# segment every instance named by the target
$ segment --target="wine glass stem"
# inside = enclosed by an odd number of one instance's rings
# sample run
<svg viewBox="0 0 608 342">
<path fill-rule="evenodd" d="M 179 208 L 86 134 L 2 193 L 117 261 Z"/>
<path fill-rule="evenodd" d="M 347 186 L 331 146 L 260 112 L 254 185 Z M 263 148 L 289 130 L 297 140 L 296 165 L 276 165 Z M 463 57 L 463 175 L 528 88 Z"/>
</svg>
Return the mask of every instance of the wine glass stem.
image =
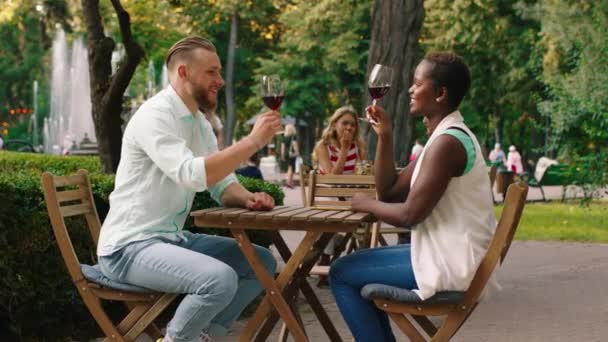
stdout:
<svg viewBox="0 0 608 342">
<path fill-rule="evenodd" d="M 375 107 L 376 105 L 376 99 L 373 99 L 372 102 L 372 106 Z"/>
</svg>

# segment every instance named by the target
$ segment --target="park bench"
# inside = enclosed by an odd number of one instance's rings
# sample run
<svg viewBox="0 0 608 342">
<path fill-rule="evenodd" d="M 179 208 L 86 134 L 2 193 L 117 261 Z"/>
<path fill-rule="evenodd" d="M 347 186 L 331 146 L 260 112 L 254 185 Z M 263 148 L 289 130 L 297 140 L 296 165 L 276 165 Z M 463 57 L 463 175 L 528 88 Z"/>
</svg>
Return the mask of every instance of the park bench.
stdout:
<svg viewBox="0 0 608 342">
<path fill-rule="evenodd" d="M 547 201 L 543 188 L 543 186 L 566 186 L 572 183 L 572 179 L 570 171 L 569 166 L 564 164 L 554 164 L 549 166 L 542 174 L 539 179 L 535 178 L 538 176 L 533 175 L 527 179 L 527 182 L 530 187 L 535 187 L 540 189 L 542 198 L 543 201 Z"/>
</svg>

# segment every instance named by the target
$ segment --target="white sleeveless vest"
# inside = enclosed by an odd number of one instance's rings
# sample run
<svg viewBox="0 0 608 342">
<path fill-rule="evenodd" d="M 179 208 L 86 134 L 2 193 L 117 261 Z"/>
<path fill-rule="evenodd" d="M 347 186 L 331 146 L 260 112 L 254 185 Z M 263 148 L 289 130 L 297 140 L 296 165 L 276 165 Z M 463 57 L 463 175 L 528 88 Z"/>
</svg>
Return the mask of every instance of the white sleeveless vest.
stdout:
<svg viewBox="0 0 608 342">
<path fill-rule="evenodd" d="M 476 155 L 473 168 L 465 175 L 451 179 L 445 192 L 429 216 L 420 223 L 412 227 L 411 238 L 411 253 L 413 269 L 419 289 L 414 291 L 424 300 L 431 297 L 438 291 L 450 290 L 463 291 L 468 288 L 476 271 L 484 256 L 493 236 L 496 226 L 496 219 L 492 202 L 489 176 L 478 141 L 475 136 L 464 123 L 464 120 L 459 111 L 455 111 L 444 118 L 433 132 L 420 156 L 412 177 L 410 187 L 414 188 L 426 152 L 436 139 L 449 128 L 455 127 L 463 130 L 471 137 L 475 147 Z M 495 288 L 499 286 L 492 276 L 488 285 Z"/>
</svg>

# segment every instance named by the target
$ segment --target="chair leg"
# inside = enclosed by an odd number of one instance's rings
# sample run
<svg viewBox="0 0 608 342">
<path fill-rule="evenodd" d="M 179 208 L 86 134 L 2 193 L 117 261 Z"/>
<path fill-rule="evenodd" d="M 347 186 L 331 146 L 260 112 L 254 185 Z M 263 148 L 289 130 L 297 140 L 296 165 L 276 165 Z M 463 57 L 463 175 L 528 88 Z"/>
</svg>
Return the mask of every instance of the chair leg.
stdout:
<svg viewBox="0 0 608 342">
<path fill-rule="evenodd" d="M 145 330 L 145 333 L 154 341 L 155 341 L 160 338 L 163 337 L 161 331 L 155 323 L 151 323 Z"/>
<path fill-rule="evenodd" d="M 431 336 L 435 335 L 437 331 L 437 327 L 426 317 L 428 316 L 418 315 L 411 315 L 411 316 L 429 336 Z"/>
<path fill-rule="evenodd" d="M 144 331 L 151 339 L 155 341 L 162 336 L 161 330 L 153 323 L 151 323 Z M 137 307 L 137 304 L 133 302 L 125 302 L 126 307 L 127 307 L 130 312 L 136 307 Z M 127 329 L 123 330 L 119 325 L 119 330 L 124 333 Z"/>
<path fill-rule="evenodd" d="M 386 240 L 383 236 L 382 234 L 379 234 L 378 238 L 378 242 L 379 242 L 381 246 L 388 246 L 388 242 Z"/>
<path fill-rule="evenodd" d="M 463 311 L 457 310 L 459 311 L 452 312 L 448 315 L 443 323 L 431 340 L 433 342 L 439 342 L 448 341 L 456 332 L 464 322 L 472 311 L 470 307 L 469 310 Z"/>
<path fill-rule="evenodd" d="M 405 334 L 409 337 L 410 341 L 415 342 L 424 342 L 425 339 L 409 320 L 402 314 L 394 313 L 387 313 L 390 317 L 397 325 L 402 331 Z"/>
<path fill-rule="evenodd" d="M 105 341 L 117 341 L 124 342 L 125 340 L 120 333 L 115 325 L 110 319 L 101 305 L 101 301 L 96 297 L 85 291 L 89 289 L 80 291 L 80 288 L 79 291 L 85 304 L 101 329 L 104 333 L 106 337 Z"/>
<path fill-rule="evenodd" d="M 545 195 L 544 191 L 542 186 L 539 185 L 539 188 L 541 192 L 542 198 L 543 201 L 547 201 Z"/>
</svg>

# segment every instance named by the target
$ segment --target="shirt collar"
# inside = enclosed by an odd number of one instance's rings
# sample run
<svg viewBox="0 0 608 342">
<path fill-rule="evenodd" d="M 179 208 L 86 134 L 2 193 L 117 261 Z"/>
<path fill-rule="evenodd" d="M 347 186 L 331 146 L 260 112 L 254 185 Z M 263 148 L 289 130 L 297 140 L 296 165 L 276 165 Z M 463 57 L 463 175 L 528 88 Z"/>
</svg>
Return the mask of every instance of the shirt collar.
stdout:
<svg viewBox="0 0 608 342">
<path fill-rule="evenodd" d="M 181 119 L 187 117 L 197 117 L 201 113 L 197 110 L 196 112 L 192 113 L 188 108 L 182 99 L 171 85 L 168 85 L 166 89 L 168 95 L 171 102 L 172 106 L 175 110 L 173 111 L 175 118 Z"/>
</svg>

